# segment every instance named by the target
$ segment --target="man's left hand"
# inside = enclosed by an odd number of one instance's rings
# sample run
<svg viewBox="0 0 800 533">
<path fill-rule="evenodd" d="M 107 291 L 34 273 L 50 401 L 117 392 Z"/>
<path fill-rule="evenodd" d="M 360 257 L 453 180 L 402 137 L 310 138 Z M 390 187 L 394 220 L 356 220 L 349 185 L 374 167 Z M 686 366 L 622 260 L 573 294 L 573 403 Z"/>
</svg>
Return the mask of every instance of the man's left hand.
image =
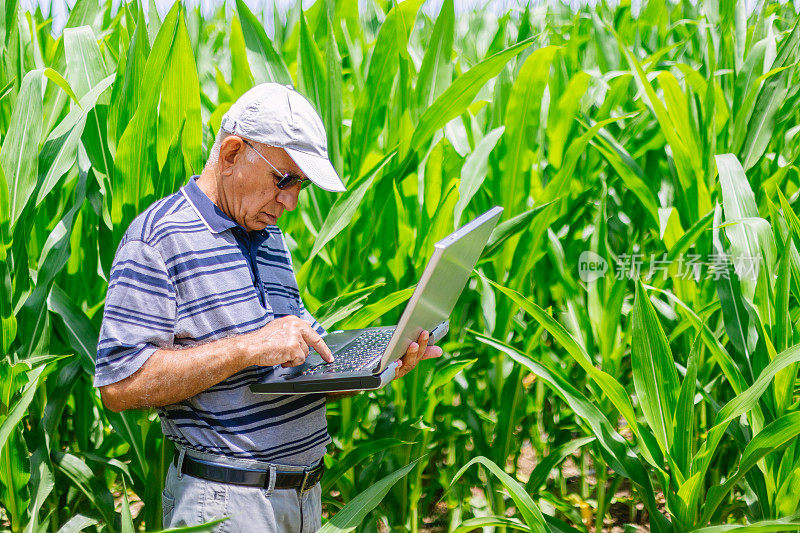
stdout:
<svg viewBox="0 0 800 533">
<path fill-rule="evenodd" d="M 428 331 L 422 331 L 417 342 L 412 342 L 409 346 L 405 355 L 398 360 L 398 365 L 395 371 L 395 379 L 400 378 L 414 369 L 420 360 L 440 357 L 443 352 L 440 347 L 432 345 L 428 345 L 429 335 Z"/>
</svg>

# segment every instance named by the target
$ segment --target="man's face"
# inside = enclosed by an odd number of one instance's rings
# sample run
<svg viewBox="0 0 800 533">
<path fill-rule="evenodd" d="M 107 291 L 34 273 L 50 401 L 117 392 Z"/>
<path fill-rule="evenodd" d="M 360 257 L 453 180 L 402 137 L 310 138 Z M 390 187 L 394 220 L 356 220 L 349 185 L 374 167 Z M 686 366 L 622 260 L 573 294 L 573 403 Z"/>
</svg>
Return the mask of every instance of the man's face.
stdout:
<svg viewBox="0 0 800 533">
<path fill-rule="evenodd" d="M 246 154 L 251 149 L 237 136 L 229 136 L 221 143 L 219 161 L 219 169 L 221 176 L 221 207 L 231 218 L 248 231 L 262 230 L 268 225 L 274 225 L 285 210 L 293 210 L 297 205 L 301 187 L 299 182 L 281 191 L 276 185 L 281 176 L 263 159 L 256 154 Z M 269 147 L 262 144 L 250 141 L 257 151 L 282 173 L 294 174 L 300 177 L 306 177 L 283 148 Z"/>
</svg>

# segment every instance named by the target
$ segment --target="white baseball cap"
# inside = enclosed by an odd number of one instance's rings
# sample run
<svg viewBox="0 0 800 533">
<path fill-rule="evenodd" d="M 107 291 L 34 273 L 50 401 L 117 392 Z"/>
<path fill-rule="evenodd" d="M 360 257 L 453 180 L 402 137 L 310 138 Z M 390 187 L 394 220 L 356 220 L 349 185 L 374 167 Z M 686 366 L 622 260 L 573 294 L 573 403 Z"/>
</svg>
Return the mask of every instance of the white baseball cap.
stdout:
<svg viewBox="0 0 800 533">
<path fill-rule="evenodd" d="M 226 132 L 267 145 L 283 148 L 311 182 L 323 189 L 334 192 L 342 192 L 346 189 L 328 157 L 326 133 L 321 118 L 308 100 L 293 89 L 292 85 L 285 85 L 274 83 L 264 83 L 251 88 L 236 101 L 222 118 L 221 127 Z"/>
</svg>

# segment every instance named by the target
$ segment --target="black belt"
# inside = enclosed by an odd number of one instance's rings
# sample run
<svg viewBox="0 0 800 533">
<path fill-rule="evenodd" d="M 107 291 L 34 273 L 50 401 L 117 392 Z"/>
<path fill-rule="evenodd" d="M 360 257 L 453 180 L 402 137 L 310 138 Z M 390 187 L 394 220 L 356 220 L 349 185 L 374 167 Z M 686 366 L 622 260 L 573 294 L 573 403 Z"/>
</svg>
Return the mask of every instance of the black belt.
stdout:
<svg viewBox="0 0 800 533">
<path fill-rule="evenodd" d="M 182 465 L 179 473 L 212 481 L 237 485 L 250 486 L 265 488 L 269 488 L 270 474 L 269 470 L 254 470 L 232 467 L 196 459 L 184 454 Z M 300 492 L 306 492 L 315 486 L 321 478 L 325 469 L 323 460 L 317 466 L 301 471 L 284 471 L 276 470 L 274 489 L 296 489 Z M 176 452 L 172 464 L 178 465 L 178 452 Z"/>
</svg>

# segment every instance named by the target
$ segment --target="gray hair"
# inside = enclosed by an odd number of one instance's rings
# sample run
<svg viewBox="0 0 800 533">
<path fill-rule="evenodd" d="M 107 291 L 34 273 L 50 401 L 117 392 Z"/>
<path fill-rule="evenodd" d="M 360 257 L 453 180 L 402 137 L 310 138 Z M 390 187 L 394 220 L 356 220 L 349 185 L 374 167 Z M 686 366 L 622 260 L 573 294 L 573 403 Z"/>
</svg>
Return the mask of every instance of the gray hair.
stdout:
<svg viewBox="0 0 800 533">
<path fill-rule="evenodd" d="M 206 164 L 205 166 L 217 164 L 219 157 L 219 153 L 222 142 L 229 136 L 233 134 L 220 128 L 217 133 L 214 143 L 210 151 Z M 257 156 L 252 149 L 245 151 L 246 161 L 252 163 L 256 162 L 258 156 Z"/>
</svg>

